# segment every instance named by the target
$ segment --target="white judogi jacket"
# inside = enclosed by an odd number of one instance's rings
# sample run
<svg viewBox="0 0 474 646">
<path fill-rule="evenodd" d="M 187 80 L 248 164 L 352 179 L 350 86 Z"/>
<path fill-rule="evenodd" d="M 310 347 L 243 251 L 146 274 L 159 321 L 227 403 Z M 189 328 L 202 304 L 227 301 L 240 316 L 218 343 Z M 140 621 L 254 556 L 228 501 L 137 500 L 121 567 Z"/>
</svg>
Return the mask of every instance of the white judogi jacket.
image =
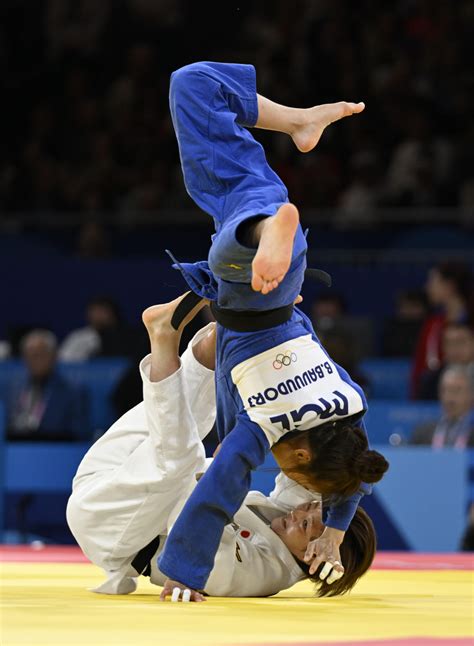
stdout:
<svg viewBox="0 0 474 646">
<path fill-rule="evenodd" d="M 131 564 L 138 551 L 158 535 L 162 536 L 159 550 L 152 559 L 151 581 L 161 586 L 167 578 L 158 570 L 157 557 L 162 550 L 168 533 L 197 482 L 196 474 L 204 472 L 210 460 L 206 460 L 202 440 L 212 427 L 215 414 L 215 396 L 214 373 L 197 363 L 190 346 L 181 358 L 180 370 L 159 383 L 149 381 L 150 357 L 146 357 L 140 364 L 145 400 L 123 415 L 90 449 L 82 460 L 73 482 L 73 492 L 68 502 L 67 518 L 70 529 L 87 557 L 105 571 L 108 580 L 94 591 L 111 594 L 125 594 L 136 590 L 137 573 Z M 306 490 L 281 474 L 277 477 L 275 490 L 267 498 L 259 492 L 250 492 L 234 518 L 234 522 L 225 527 L 212 571 L 205 588 L 206 593 L 215 596 L 267 596 L 289 587 L 306 577 L 286 546 L 268 525 L 270 521 L 300 503 L 313 500 L 319 495 Z M 196 335 L 189 346 L 193 345 L 209 330 L 205 328 Z"/>
</svg>

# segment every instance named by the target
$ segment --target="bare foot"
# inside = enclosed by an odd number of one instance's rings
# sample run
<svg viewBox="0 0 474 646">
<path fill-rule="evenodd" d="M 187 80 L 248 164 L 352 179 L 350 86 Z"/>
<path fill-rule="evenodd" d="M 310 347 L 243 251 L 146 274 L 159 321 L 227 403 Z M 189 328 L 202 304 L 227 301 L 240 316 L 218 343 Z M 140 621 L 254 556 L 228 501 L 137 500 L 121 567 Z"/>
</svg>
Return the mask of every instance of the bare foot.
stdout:
<svg viewBox="0 0 474 646">
<path fill-rule="evenodd" d="M 171 325 L 171 319 L 175 310 L 180 302 L 186 295 L 186 293 L 176 299 L 168 303 L 155 305 L 151 306 L 144 310 L 142 317 L 143 322 L 151 338 L 163 335 L 174 335 L 180 337 L 184 328 L 209 301 L 203 299 L 194 307 L 184 319 L 176 331 Z"/>
<path fill-rule="evenodd" d="M 304 153 L 311 151 L 318 143 L 323 132 L 328 125 L 345 117 L 362 112 L 365 107 L 364 103 L 341 102 L 325 104 L 302 110 L 301 111 L 301 122 L 296 125 L 290 134 L 297 148 Z"/>
<path fill-rule="evenodd" d="M 299 214 L 297 208 L 292 203 L 286 203 L 280 207 L 275 215 L 261 220 L 257 226 L 256 233 L 259 237 L 258 249 L 252 264 L 252 288 L 256 291 L 267 294 L 280 285 L 290 266 L 293 248 L 293 243 L 299 220 Z"/>
</svg>

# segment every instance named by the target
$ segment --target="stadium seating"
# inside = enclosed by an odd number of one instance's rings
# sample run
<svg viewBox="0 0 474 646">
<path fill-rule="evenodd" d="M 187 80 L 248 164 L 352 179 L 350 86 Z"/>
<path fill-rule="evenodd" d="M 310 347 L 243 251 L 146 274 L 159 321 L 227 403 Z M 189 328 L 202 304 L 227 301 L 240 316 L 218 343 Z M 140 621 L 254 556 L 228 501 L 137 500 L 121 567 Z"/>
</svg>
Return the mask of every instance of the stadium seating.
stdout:
<svg viewBox="0 0 474 646">
<path fill-rule="evenodd" d="M 361 373 L 367 377 L 370 384 L 370 392 L 373 399 L 407 400 L 409 395 L 409 383 L 411 364 L 410 358 L 370 358 L 362 361 L 359 366 Z"/>
<path fill-rule="evenodd" d="M 129 365 L 129 359 L 122 357 L 102 358 L 80 363 L 70 363 L 58 364 L 59 371 L 73 383 L 84 386 L 88 393 L 91 410 L 91 420 L 93 432 L 95 436 L 99 435 L 110 426 L 114 420 L 115 415 L 110 397 L 115 386 Z M 10 383 L 19 378 L 24 371 L 23 363 L 17 359 L 0 362 L 0 400 L 5 400 Z"/>
</svg>

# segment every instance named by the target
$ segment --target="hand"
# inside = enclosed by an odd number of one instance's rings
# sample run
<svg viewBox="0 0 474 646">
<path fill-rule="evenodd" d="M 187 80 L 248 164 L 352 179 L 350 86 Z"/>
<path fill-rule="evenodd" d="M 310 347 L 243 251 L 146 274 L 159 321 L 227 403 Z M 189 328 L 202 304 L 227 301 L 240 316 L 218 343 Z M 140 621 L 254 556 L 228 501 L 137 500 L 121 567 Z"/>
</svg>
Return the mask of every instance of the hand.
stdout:
<svg viewBox="0 0 474 646">
<path fill-rule="evenodd" d="M 327 527 L 319 538 L 308 543 L 307 549 L 304 557 L 304 561 L 311 564 L 309 571 L 310 575 L 314 574 L 321 563 L 325 563 L 319 575 L 320 580 L 326 580 L 329 585 L 342 577 L 344 573 L 344 568 L 341 563 L 339 547 L 344 537 L 344 532 L 330 527 Z"/>
<path fill-rule="evenodd" d="M 203 594 L 200 592 L 193 590 L 181 583 L 173 580 L 167 579 L 165 582 L 163 589 L 160 595 L 160 601 L 166 601 L 167 596 L 171 595 L 171 602 L 178 602 L 180 599 L 184 602 L 194 601 L 195 602 L 201 602 L 206 600 Z"/>
</svg>

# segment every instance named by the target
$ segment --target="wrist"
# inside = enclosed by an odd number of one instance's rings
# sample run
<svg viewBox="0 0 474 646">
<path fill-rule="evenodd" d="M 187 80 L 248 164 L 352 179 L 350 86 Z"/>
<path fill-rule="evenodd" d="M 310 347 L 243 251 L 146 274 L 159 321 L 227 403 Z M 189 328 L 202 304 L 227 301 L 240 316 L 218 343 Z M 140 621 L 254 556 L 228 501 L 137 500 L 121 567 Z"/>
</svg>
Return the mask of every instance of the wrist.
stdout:
<svg viewBox="0 0 474 646">
<path fill-rule="evenodd" d="M 331 527 L 327 526 L 324 531 L 322 535 L 323 536 L 340 545 L 343 541 L 345 535 L 344 531 Z"/>
</svg>

